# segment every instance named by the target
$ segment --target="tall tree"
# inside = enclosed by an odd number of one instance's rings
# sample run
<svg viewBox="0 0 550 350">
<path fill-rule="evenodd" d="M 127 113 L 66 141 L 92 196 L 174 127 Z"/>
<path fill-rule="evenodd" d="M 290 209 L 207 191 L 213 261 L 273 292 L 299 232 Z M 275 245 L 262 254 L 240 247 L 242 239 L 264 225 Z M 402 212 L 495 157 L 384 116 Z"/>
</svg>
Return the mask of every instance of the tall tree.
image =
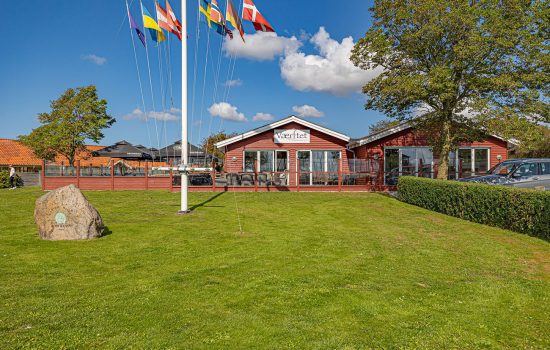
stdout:
<svg viewBox="0 0 550 350">
<path fill-rule="evenodd" d="M 438 178 L 447 179 L 449 152 L 461 143 L 480 140 L 493 131 L 491 127 L 507 120 L 518 120 L 533 124 L 550 121 L 549 93 L 550 79 L 549 37 L 550 11 L 547 0 L 376 0 L 372 11 L 374 19 L 373 24 L 364 37 L 355 45 L 351 59 L 356 66 L 364 69 L 383 68 L 383 72 L 364 86 L 363 91 L 367 97 L 366 108 L 381 111 L 391 118 L 403 121 L 408 120 L 431 136 L 430 141 L 440 160 Z"/>
<path fill-rule="evenodd" d="M 50 102 L 51 112 L 38 114 L 38 119 L 43 125 L 33 130 L 29 135 L 19 136 L 19 140 L 31 148 L 37 157 L 48 160 L 52 160 L 59 155 L 64 156 L 72 167 L 74 163 L 76 155 L 82 152 L 86 152 L 85 141 L 90 140 L 97 143 L 104 137 L 102 130 L 111 126 L 116 120 L 107 113 L 107 101 L 98 97 L 96 87 L 93 85 L 73 89 L 69 87 L 57 100 Z"/>
<path fill-rule="evenodd" d="M 550 128 L 544 125 L 540 125 L 533 128 L 528 129 L 525 134 L 526 136 L 520 144 L 512 150 L 513 155 L 512 156 L 516 158 L 550 158 Z"/>
<path fill-rule="evenodd" d="M 394 127 L 400 124 L 400 121 L 396 120 L 393 120 L 383 119 L 374 123 L 369 126 L 369 133 L 372 134 Z"/>
<path fill-rule="evenodd" d="M 224 131 L 220 131 L 222 132 L 215 133 L 209 136 L 202 140 L 201 144 L 201 148 L 205 150 L 209 154 L 219 159 L 223 159 L 224 154 L 218 149 L 215 146 L 216 143 L 238 135 L 235 133 L 228 134 Z"/>
</svg>

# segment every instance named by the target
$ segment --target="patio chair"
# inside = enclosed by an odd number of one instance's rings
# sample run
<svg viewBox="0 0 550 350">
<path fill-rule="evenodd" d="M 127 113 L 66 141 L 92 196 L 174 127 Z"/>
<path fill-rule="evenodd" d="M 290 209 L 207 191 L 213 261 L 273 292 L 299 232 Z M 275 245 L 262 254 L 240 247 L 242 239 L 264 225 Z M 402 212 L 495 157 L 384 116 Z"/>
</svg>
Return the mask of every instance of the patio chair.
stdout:
<svg viewBox="0 0 550 350">
<path fill-rule="evenodd" d="M 258 184 L 261 186 L 266 186 L 271 184 L 270 177 L 270 175 L 266 173 L 261 173 L 259 174 L 258 175 Z"/>
<path fill-rule="evenodd" d="M 250 186 L 254 185 L 254 175 L 250 174 L 243 174 L 241 175 L 240 184 L 243 186 Z"/>
<path fill-rule="evenodd" d="M 227 184 L 229 186 L 237 186 L 241 185 L 241 181 L 239 175 L 235 173 L 228 173 L 230 174 L 226 174 Z"/>
</svg>

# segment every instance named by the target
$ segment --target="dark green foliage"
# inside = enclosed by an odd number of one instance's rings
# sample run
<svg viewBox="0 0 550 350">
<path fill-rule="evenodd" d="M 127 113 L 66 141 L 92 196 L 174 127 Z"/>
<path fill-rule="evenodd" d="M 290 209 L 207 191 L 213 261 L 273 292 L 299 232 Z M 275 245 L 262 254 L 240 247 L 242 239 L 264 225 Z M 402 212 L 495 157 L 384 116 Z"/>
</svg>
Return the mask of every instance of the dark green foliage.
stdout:
<svg viewBox="0 0 550 350">
<path fill-rule="evenodd" d="M 373 22 L 364 37 L 359 40 L 352 51 L 351 61 L 358 67 L 369 70 L 377 69 L 381 73 L 362 88 L 366 96 L 366 108 L 380 111 L 390 118 L 400 121 L 409 120 L 425 132 L 436 154 L 440 154 L 439 178 L 447 179 L 447 154 L 462 143 L 484 139 L 487 133 L 516 138 L 524 143 L 525 130 L 530 125 L 550 122 L 550 61 L 549 56 L 550 8 L 547 0 L 510 0 L 506 1 L 492 0 L 477 1 L 425 0 L 412 1 L 376 0 L 372 9 Z"/>
<path fill-rule="evenodd" d="M 443 181 L 405 176 L 399 178 L 398 188 L 400 199 L 405 202 L 438 212 L 475 222 L 503 228 L 540 237 L 546 240 L 550 240 L 550 192 L 519 189 L 509 187 L 451 181 Z"/>
<path fill-rule="evenodd" d="M 10 188 L 9 187 L 9 171 L 0 171 L 0 189 Z M 16 181 L 17 187 L 22 187 L 24 184 L 23 180 L 16 174 Z"/>
</svg>

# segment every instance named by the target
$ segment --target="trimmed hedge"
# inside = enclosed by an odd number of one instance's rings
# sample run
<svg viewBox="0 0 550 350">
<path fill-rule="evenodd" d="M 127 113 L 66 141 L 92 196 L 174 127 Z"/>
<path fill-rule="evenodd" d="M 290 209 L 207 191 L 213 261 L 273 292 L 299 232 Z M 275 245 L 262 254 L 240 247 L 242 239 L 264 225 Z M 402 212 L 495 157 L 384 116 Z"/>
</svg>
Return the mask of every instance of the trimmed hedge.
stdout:
<svg viewBox="0 0 550 350">
<path fill-rule="evenodd" d="M 470 221 L 511 230 L 539 237 L 550 241 L 550 191 L 540 191 L 512 188 L 511 187 L 453 181 L 445 181 L 407 176 L 401 176 L 398 182 L 398 191 L 399 199 L 407 203 Z"/>
</svg>

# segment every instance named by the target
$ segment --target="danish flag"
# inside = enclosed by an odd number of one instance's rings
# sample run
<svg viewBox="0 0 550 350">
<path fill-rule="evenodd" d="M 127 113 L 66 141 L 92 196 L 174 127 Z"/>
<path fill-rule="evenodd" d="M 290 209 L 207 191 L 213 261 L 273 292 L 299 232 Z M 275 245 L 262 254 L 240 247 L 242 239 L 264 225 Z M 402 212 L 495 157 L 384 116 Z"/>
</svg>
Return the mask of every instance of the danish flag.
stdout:
<svg viewBox="0 0 550 350">
<path fill-rule="evenodd" d="M 264 17 L 263 17 L 254 4 L 252 0 L 244 0 L 243 9 L 243 19 L 249 21 L 253 23 L 254 27 L 257 31 L 270 32 L 274 32 L 274 30 Z"/>
<path fill-rule="evenodd" d="M 172 9 L 171 6 L 167 0 L 166 3 L 166 10 L 167 15 L 168 25 L 171 29 L 167 29 L 177 36 L 181 42 L 182 36 L 182 23 L 176 18 L 175 14 Z"/>
</svg>

